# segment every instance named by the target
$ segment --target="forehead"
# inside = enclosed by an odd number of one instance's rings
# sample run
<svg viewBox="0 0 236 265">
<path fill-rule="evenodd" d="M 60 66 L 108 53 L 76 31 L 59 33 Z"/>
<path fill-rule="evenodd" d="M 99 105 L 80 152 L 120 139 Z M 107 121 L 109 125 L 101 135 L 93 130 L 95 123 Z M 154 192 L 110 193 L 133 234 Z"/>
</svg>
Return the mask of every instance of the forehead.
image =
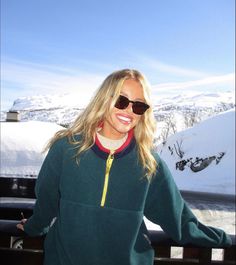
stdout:
<svg viewBox="0 0 236 265">
<path fill-rule="evenodd" d="M 132 79 L 127 79 L 129 80 L 125 80 L 121 88 L 121 93 L 130 97 L 133 99 L 144 99 L 143 87 L 142 86 L 140 82 L 136 80 Z"/>
</svg>

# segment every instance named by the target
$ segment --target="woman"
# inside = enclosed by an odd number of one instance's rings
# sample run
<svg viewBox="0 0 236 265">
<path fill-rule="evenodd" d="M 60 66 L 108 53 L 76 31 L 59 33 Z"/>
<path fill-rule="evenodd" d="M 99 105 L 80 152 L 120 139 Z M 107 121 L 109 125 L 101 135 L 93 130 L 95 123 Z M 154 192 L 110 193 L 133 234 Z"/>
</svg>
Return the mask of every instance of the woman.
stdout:
<svg viewBox="0 0 236 265">
<path fill-rule="evenodd" d="M 155 128 L 155 121 L 151 105 L 148 84 L 143 75 L 135 70 L 124 69 L 113 73 L 107 77 L 88 106 L 79 116 L 70 128 L 59 132 L 53 137 L 49 144 L 49 151 L 40 171 L 36 185 L 36 202 L 33 215 L 23 225 L 19 224 L 18 228 L 22 229 L 31 236 L 47 233 L 45 241 L 45 264 L 52 265 L 80 264 L 85 265 L 149 265 L 153 264 L 154 253 L 147 237 L 147 230 L 143 221 L 143 216 L 162 227 L 164 231 L 176 241 L 180 243 L 191 243 L 207 246 L 226 246 L 231 244 L 231 240 L 225 232 L 218 229 L 205 226 L 199 222 L 184 202 L 165 163 L 158 155 L 153 152 L 153 144 Z"/>
</svg>

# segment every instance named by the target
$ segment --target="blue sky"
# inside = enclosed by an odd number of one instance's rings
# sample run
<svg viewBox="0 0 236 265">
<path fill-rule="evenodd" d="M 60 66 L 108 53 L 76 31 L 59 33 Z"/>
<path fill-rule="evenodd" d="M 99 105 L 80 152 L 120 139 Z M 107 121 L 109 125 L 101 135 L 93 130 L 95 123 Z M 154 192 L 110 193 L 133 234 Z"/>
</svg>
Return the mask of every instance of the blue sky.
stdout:
<svg viewBox="0 0 236 265">
<path fill-rule="evenodd" d="M 107 75 L 115 70 L 123 68 L 135 68 L 144 73 L 151 83 L 155 94 L 163 92 L 182 93 L 192 90 L 200 91 L 233 90 L 235 79 L 234 70 L 235 60 L 235 0 L 229 0 L 125 0 L 116 1 L 108 0 L 83 0 L 1 0 L 1 99 L 2 109 L 7 109 L 11 107 L 14 100 L 20 97 L 44 94 L 67 93 L 77 93 L 84 96 L 90 95 Z"/>
</svg>

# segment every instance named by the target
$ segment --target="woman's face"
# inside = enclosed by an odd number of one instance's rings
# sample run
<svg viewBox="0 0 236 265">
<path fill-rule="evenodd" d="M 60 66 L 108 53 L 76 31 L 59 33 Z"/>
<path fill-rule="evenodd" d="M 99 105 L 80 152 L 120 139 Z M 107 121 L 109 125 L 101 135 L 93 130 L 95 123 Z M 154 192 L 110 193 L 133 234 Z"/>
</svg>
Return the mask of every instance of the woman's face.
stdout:
<svg viewBox="0 0 236 265">
<path fill-rule="evenodd" d="M 132 103 L 130 103 L 126 109 L 119 109 L 114 106 L 105 118 L 103 126 L 99 133 L 106 137 L 112 139 L 119 139 L 125 136 L 127 132 L 134 128 L 140 120 L 141 116 L 133 113 L 132 108 Z M 131 79 L 127 79 L 129 80 L 125 80 L 121 89 L 121 94 L 127 98 L 132 101 L 138 101 L 145 102 L 142 85 L 138 81 Z"/>
</svg>

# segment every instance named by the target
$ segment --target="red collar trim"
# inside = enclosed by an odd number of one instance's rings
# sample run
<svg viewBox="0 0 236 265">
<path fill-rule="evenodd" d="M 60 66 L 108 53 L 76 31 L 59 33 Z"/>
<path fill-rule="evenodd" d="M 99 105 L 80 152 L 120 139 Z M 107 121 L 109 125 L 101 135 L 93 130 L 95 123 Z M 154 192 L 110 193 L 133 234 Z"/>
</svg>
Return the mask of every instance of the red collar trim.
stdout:
<svg viewBox="0 0 236 265">
<path fill-rule="evenodd" d="M 131 130 L 128 132 L 128 136 L 126 140 L 122 145 L 122 146 L 115 150 L 115 153 L 118 153 L 125 149 L 130 143 L 132 139 L 134 134 L 133 130 Z M 99 149 L 103 151 L 103 152 L 110 153 L 110 150 L 104 147 L 99 140 L 97 136 L 97 135 L 96 133 L 95 139 L 95 143 L 99 148 Z"/>
</svg>

